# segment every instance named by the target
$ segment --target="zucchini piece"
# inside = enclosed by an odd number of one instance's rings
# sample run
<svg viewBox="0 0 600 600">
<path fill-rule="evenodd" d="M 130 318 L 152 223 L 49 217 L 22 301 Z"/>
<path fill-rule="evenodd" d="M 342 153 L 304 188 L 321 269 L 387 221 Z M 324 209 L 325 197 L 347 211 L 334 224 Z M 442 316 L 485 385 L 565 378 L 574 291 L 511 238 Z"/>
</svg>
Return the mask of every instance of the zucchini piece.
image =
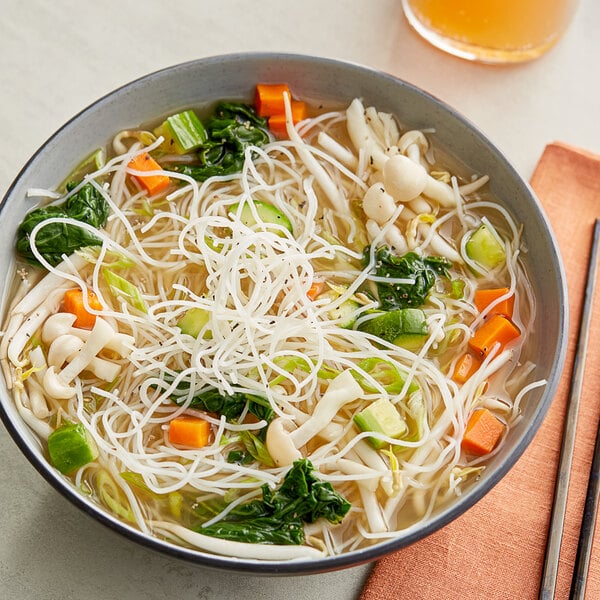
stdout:
<svg viewBox="0 0 600 600">
<path fill-rule="evenodd" d="M 334 308 L 330 309 L 327 313 L 330 319 L 335 320 L 339 320 L 339 327 L 346 329 L 350 329 L 353 327 L 356 320 L 356 311 L 360 308 L 360 304 L 355 300 L 349 298 L 340 305 Z M 331 301 L 336 300 L 341 294 L 336 291 L 332 290 L 319 295 L 319 299 L 327 298 Z"/>
<path fill-rule="evenodd" d="M 197 149 L 205 143 L 207 139 L 207 134 L 205 129 L 195 112 L 191 110 L 187 110 L 168 117 L 159 127 L 153 131 L 156 136 L 163 136 L 164 140 L 160 147 L 164 152 L 180 154 L 185 154 Z"/>
<path fill-rule="evenodd" d="M 207 310 L 202 308 L 190 308 L 178 322 L 177 325 L 183 333 L 192 336 L 196 339 L 209 320 L 210 314 Z M 213 334 L 209 331 L 205 331 L 202 339 L 211 339 Z"/>
<path fill-rule="evenodd" d="M 273 205 L 259 200 L 253 200 L 253 204 L 260 222 L 267 224 L 276 224 L 282 226 L 293 234 L 293 228 L 291 222 L 285 214 Z M 244 202 L 240 215 L 242 223 L 249 227 L 253 227 L 257 223 L 250 205 Z M 239 204 L 235 204 L 231 208 L 230 212 L 234 214 L 238 214 Z"/>
<path fill-rule="evenodd" d="M 408 432 L 408 427 L 396 408 L 390 401 L 385 398 L 380 398 L 362 411 L 358 413 L 354 416 L 354 422 L 361 431 L 379 433 L 392 438 L 400 438 Z M 368 437 L 370 442 L 377 450 L 382 448 L 387 444 L 383 440 L 373 437 Z"/>
<path fill-rule="evenodd" d="M 428 335 L 428 331 L 425 314 L 421 309 L 413 308 L 404 308 L 387 312 L 365 322 L 360 325 L 359 329 L 402 347 L 409 349 L 415 349 L 421 346 Z"/>
<path fill-rule="evenodd" d="M 94 441 L 81 423 L 77 424 L 69 423 L 58 428 L 49 435 L 47 443 L 51 463 L 63 474 L 68 474 L 94 460 L 98 457 L 98 450 Z"/>
<path fill-rule="evenodd" d="M 488 226 L 484 223 L 472 234 L 466 244 L 465 249 L 467 256 L 471 259 L 487 269 L 493 269 L 506 260 L 506 254 L 504 248 L 499 242 Z"/>
<path fill-rule="evenodd" d="M 335 320 L 339 320 L 339 327 L 346 329 L 351 329 L 356 321 L 356 311 L 360 308 L 360 304 L 354 300 L 348 299 L 339 306 L 328 311 L 329 317 Z"/>
</svg>

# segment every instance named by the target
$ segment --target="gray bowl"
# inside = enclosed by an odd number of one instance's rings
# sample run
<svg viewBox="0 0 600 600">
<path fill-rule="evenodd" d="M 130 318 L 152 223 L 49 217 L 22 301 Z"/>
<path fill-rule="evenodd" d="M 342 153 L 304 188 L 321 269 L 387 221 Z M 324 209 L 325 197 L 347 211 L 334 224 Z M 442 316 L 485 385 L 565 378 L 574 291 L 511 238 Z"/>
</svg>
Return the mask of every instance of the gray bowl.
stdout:
<svg viewBox="0 0 600 600">
<path fill-rule="evenodd" d="M 394 539 L 360 550 L 316 561 L 266 562 L 222 557 L 184 548 L 146 535 L 117 519 L 81 494 L 47 462 L 40 444 L 16 411 L 3 380 L 0 384 L 0 413 L 6 428 L 28 459 L 50 484 L 84 512 L 130 539 L 164 553 L 209 567 L 266 574 L 294 574 L 323 572 L 368 562 L 406 546 L 426 536 L 455 519 L 485 495 L 510 469 L 528 446 L 546 414 L 558 384 L 566 352 L 567 302 L 565 278 L 556 242 L 541 206 L 529 187 L 499 150 L 474 126 L 448 106 L 419 89 L 390 75 L 356 65 L 327 59 L 294 55 L 258 53 L 221 56 L 198 60 L 158 71 L 117 89 L 82 111 L 60 129 L 36 152 L 11 185 L 0 207 L 1 229 L 11 240 L 0 248 L 0 281 L 10 281 L 14 271 L 13 233 L 32 204 L 25 199 L 29 187 L 53 188 L 86 156 L 122 129 L 134 127 L 185 107 L 224 98 L 250 100 L 257 82 L 287 82 L 298 96 L 316 102 L 341 104 L 358 97 L 384 111 L 394 113 L 404 125 L 414 128 L 434 128 L 436 144 L 477 172 L 490 174 L 492 192 L 501 199 L 517 221 L 524 223 L 528 268 L 536 297 L 540 299 L 535 330 L 535 379 L 547 379 L 547 386 L 531 393 L 523 410 L 524 418 L 512 429 L 508 441 L 492 460 L 479 481 L 454 502 L 436 513 L 427 521 L 400 534 Z M 6 313 L 7 288 L 2 293 L 0 312 Z"/>
</svg>

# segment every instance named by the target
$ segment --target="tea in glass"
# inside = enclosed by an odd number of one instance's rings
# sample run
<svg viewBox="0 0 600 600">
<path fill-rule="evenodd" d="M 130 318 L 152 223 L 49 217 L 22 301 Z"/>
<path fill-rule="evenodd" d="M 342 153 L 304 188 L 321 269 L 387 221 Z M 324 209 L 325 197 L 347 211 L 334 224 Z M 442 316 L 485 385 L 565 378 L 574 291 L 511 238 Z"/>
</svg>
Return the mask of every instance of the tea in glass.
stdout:
<svg viewBox="0 0 600 600">
<path fill-rule="evenodd" d="M 538 57 L 555 44 L 567 28 L 575 11 L 577 0 L 402 0 L 403 9 L 411 26 L 428 41 L 439 48 L 463 58 L 494 63 L 525 61 Z"/>
</svg>

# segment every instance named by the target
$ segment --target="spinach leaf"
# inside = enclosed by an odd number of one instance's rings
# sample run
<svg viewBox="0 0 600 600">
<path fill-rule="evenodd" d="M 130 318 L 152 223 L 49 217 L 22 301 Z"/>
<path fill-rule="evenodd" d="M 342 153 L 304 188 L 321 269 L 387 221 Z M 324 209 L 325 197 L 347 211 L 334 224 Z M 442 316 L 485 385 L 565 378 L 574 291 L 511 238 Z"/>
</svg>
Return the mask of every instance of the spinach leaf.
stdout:
<svg viewBox="0 0 600 600">
<path fill-rule="evenodd" d="M 416 308 L 424 304 L 428 294 L 438 276 L 448 277 L 452 263 L 446 258 L 433 256 L 423 257 L 413 252 L 400 256 L 394 255 L 386 245 L 377 249 L 375 255 L 375 275 L 379 277 L 413 279 L 415 283 L 393 283 L 377 282 L 376 285 L 381 308 L 386 311 L 409 307 Z M 368 265 L 369 257 L 369 246 L 364 250 L 364 262 Z"/>
<path fill-rule="evenodd" d="M 36 225 L 48 219 L 58 217 L 75 219 L 99 229 L 105 225 L 110 210 L 107 202 L 94 186 L 88 183 L 62 203 L 58 205 L 51 205 L 35 209 L 26 215 L 17 232 L 16 250 L 29 262 L 38 265 L 40 264 L 33 253 L 30 244 L 30 235 Z M 70 255 L 80 248 L 101 245 L 101 240 L 95 235 L 75 225 L 62 223 L 51 223 L 38 230 L 35 243 L 38 250 L 47 261 L 54 266 L 61 262 L 63 254 Z M 72 183 L 66 187 L 69 192 L 77 185 Z"/>
<path fill-rule="evenodd" d="M 226 420 L 230 422 L 239 418 L 248 404 L 248 411 L 260 420 L 271 421 L 274 413 L 267 399 L 259 396 L 238 392 L 228 395 L 224 395 L 214 388 L 209 388 L 203 390 L 194 396 L 189 404 L 190 408 L 196 409 L 225 416 Z M 171 395 L 171 399 L 178 405 L 182 405 L 189 389 L 189 384 L 185 382 L 180 382 L 175 393 Z M 169 383 L 173 381 L 171 377 L 165 374 L 164 379 Z"/>
<path fill-rule="evenodd" d="M 295 462 L 286 475 L 279 489 L 272 491 L 266 484 L 262 486 L 262 498 L 239 505 L 230 511 L 223 519 L 206 527 L 199 526 L 195 528 L 199 533 L 225 539 L 252 543 L 275 544 L 302 544 L 304 540 L 303 523 L 311 523 L 320 518 L 325 518 L 333 524 L 341 522 L 352 506 L 345 498 L 336 492 L 330 483 L 321 481 L 316 475 L 310 460 L 302 459 Z M 198 516 L 206 514 L 200 505 L 196 511 Z"/>
<path fill-rule="evenodd" d="M 266 120 L 257 116 L 253 108 L 247 104 L 219 102 L 215 109 L 214 115 L 203 123 L 207 134 L 207 138 L 198 151 L 199 164 L 185 165 L 176 165 L 173 170 L 187 175 L 199 181 L 203 181 L 212 176 L 225 175 L 241 171 L 244 163 L 244 151 L 249 145 L 262 146 L 270 140 Z"/>
</svg>

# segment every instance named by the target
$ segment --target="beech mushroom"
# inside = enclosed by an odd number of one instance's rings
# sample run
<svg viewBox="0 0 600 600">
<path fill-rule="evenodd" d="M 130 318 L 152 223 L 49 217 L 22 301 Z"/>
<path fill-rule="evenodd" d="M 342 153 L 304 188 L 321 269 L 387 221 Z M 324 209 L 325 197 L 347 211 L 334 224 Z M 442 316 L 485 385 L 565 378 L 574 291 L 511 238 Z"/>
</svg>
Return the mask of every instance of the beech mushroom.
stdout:
<svg viewBox="0 0 600 600">
<path fill-rule="evenodd" d="M 398 202 L 407 202 L 412 200 L 421 194 L 425 189 L 427 185 L 429 176 L 425 168 L 404 155 L 399 154 L 388 159 L 383 168 L 384 183 L 386 191 Z"/>
<path fill-rule="evenodd" d="M 302 456 L 298 449 L 305 445 L 311 439 L 327 427 L 340 408 L 345 404 L 354 400 L 361 396 L 363 391 L 348 369 L 332 380 L 322 397 L 316 405 L 312 415 L 298 428 L 289 432 L 281 418 L 274 419 L 268 427 L 266 437 L 266 444 L 270 455 L 278 466 L 288 465 Z"/>
</svg>

